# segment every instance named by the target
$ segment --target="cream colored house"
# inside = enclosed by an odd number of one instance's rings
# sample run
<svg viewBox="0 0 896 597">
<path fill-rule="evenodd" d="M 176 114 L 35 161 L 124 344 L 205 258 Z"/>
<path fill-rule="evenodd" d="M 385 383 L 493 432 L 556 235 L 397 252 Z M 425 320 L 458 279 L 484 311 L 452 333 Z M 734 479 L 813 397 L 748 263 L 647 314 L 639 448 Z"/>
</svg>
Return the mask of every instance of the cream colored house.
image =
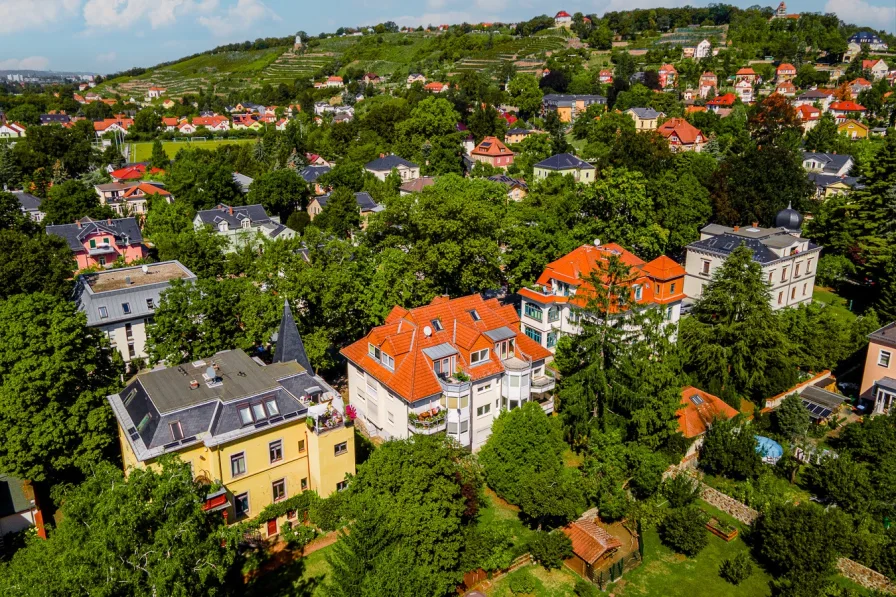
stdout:
<svg viewBox="0 0 896 597">
<path fill-rule="evenodd" d="M 665 116 L 664 113 L 655 111 L 651 108 L 630 108 L 624 112 L 631 116 L 635 122 L 637 131 L 645 131 L 656 130 L 658 125 L 658 119 Z"/>
</svg>

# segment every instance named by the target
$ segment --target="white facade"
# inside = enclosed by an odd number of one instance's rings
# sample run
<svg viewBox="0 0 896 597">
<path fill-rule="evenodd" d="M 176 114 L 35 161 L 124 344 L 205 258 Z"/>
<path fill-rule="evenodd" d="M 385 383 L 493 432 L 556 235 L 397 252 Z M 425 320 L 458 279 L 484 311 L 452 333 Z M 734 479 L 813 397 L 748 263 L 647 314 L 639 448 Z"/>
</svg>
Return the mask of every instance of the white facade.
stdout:
<svg viewBox="0 0 896 597">
<path fill-rule="evenodd" d="M 712 48 L 711 44 L 708 40 L 704 39 L 695 47 L 694 58 L 699 59 L 709 57 L 712 53 Z"/>
<path fill-rule="evenodd" d="M 469 382 L 447 379 L 441 382 L 443 392 L 409 404 L 369 373 L 352 363 L 348 363 L 349 402 L 356 408 L 370 435 L 390 439 L 404 439 L 413 434 L 431 434 L 443 432 L 463 446 L 477 452 L 490 436 L 492 423 L 502 408 L 512 409 L 534 399 L 532 395 L 553 391 L 554 379 L 545 375 L 544 361 L 529 362 L 510 356 L 504 362 L 506 371 L 483 379 Z M 434 423 L 413 420 L 408 416 L 434 410 L 445 411 L 444 417 Z M 553 412 L 553 398 L 541 401 L 542 408 L 549 414 Z"/>
<path fill-rule="evenodd" d="M 118 322 L 112 325 L 98 327 L 108 338 L 112 348 L 120 353 L 125 363 L 127 363 L 136 358 L 146 358 L 148 355 L 146 351 L 146 342 L 147 338 L 146 331 L 147 324 L 151 323 L 150 318 L 143 318 L 125 322 Z"/>
<path fill-rule="evenodd" d="M 707 248 L 703 242 L 718 235 L 701 231 L 701 240 L 688 246 L 685 266 L 686 272 L 684 287 L 685 293 L 690 300 L 699 299 L 710 282 L 714 273 L 725 261 L 727 254 L 741 242 L 756 238 L 760 231 L 773 233 L 760 240 L 772 240 L 769 244 L 761 243 L 776 257 L 772 260 L 761 262 L 763 277 L 769 287 L 771 308 L 775 310 L 811 302 L 821 248 L 798 236 L 767 229 L 745 228 L 745 232 L 756 231 L 752 236 L 738 238 L 732 234 L 717 237 L 718 247 Z"/>
</svg>

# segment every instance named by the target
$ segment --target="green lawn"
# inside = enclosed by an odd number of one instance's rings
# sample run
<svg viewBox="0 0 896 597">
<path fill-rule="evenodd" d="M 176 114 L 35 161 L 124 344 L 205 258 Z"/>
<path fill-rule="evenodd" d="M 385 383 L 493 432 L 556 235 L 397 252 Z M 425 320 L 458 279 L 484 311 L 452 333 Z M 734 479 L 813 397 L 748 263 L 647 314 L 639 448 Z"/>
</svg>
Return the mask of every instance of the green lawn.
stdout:
<svg viewBox="0 0 896 597">
<path fill-rule="evenodd" d="M 820 287 L 816 287 L 813 292 L 813 300 L 827 305 L 840 315 L 848 320 L 856 319 L 856 314 L 852 312 L 848 309 L 848 301 L 836 294 L 830 289 Z"/>
<path fill-rule="evenodd" d="M 639 567 L 625 575 L 621 581 L 610 587 L 609 591 L 620 597 L 642 596 L 647 597 L 714 597 L 724 595 L 728 597 L 761 597 L 770 595 L 769 582 L 772 578 L 754 562 L 754 572 L 747 580 L 736 587 L 719 577 L 718 570 L 722 561 L 739 553 L 750 551 L 740 536 L 729 543 L 711 534 L 707 546 L 694 558 L 688 558 L 675 552 L 661 544 L 657 530 L 649 529 L 644 532 L 644 561 Z M 701 501 L 700 506 L 705 510 L 742 530 L 745 526 Z"/>
<path fill-rule="evenodd" d="M 518 509 L 502 501 L 491 489 L 487 489 L 485 502 L 479 513 L 479 520 L 480 524 L 487 524 L 495 521 L 504 523 L 510 528 L 513 534 L 516 545 L 521 545 L 527 542 L 534 532 L 525 525 L 518 517 Z"/>
<path fill-rule="evenodd" d="M 304 558 L 298 558 L 288 564 L 279 567 L 264 574 L 248 585 L 245 593 L 246 597 L 271 597 L 283 595 L 288 595 L 296 597 L 318 597 L 324 595 L 321 587 L 330 571 L 330 567 L 326 560 L 327 553 L 332 551 L 333 547 L 329 546 L 315 552 Z"/>
<path fill-rule="evenodd" d="M 536 588 L 533 594 L 537 597 L 566 597 L 573 594 L 573 589 L 578 577 L 568 569 L 564 567 L 558 570 L 549 571 L 538 565 L 527 566 L 504 577 L 495 582 L 492 586 L 487 588 L 484 592 L 490 597 L 513 597 L 510 587 L 511 580 L 517 575 L 528 574 L 534 577 L 536 581 Z"/>
<path fill-rule="evenodd" d="M 247 139 L 228 139 L 188 142 L 162 141 L 163 148 L 168 156 L 172 158 L 176 156 L 177 152 L 184 148 L 195 147 L 212 150 L 224 145 L 240 143 L 254 143 L 257 139 L 251 138 Z M 148 140 L 147 142 L 138 142 L 130 144 L 131 150 L 131 162 L 137 162 L 148 161 L 151 157 L 153 142 Z"/>
</svg>

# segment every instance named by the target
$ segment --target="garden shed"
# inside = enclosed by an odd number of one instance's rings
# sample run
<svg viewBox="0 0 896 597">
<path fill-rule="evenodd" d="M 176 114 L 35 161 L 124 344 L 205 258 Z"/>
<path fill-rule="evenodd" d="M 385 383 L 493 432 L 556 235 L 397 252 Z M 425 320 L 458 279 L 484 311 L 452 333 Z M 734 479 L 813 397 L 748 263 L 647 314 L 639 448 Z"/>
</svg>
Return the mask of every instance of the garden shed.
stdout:
<svg viewBox="0 0 896 597">
<path fill-rule="evenodd" d="M 845 397 L 814 385 L 810 385 L 802 390 L 800 394 L 804 406 L 808 411 L 810 416 L 815 423 L 824 423 L 832 414 L 836 414 L 844 401 Z"/>
<path fill-rule="evenodd" d="M 595 575 L 611 561 L 616 553 L 622 546 L 622 542 L 592 520 L 583 519 L 575 521 L 562 530 L 571 540 L 574 556 L 565 561 L 565 565 L 582 577 L 590 581 L 596 581 Z"/>
</svg>

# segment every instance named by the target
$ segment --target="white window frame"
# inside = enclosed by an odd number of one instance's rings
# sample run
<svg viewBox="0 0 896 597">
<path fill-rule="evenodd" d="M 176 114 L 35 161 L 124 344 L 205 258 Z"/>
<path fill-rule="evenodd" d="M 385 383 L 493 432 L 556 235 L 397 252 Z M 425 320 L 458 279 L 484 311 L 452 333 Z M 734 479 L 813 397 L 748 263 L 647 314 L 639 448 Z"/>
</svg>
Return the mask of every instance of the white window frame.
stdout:
<svg viewBox="0 0 896 597">
<path fill-rule="evenodd" d="M 877 363 L 879 367 L 889 368 L 892 361 L 892 352 L 887 350 L 880 349 L 878 356 L 878 361 Z"/>
<path fill-rule="evenodd" d="M 471 352 L 471 366 L 474 366 L 489 360 L 489 348 L 485 348 L 478 351 Z"/>
</svg>

